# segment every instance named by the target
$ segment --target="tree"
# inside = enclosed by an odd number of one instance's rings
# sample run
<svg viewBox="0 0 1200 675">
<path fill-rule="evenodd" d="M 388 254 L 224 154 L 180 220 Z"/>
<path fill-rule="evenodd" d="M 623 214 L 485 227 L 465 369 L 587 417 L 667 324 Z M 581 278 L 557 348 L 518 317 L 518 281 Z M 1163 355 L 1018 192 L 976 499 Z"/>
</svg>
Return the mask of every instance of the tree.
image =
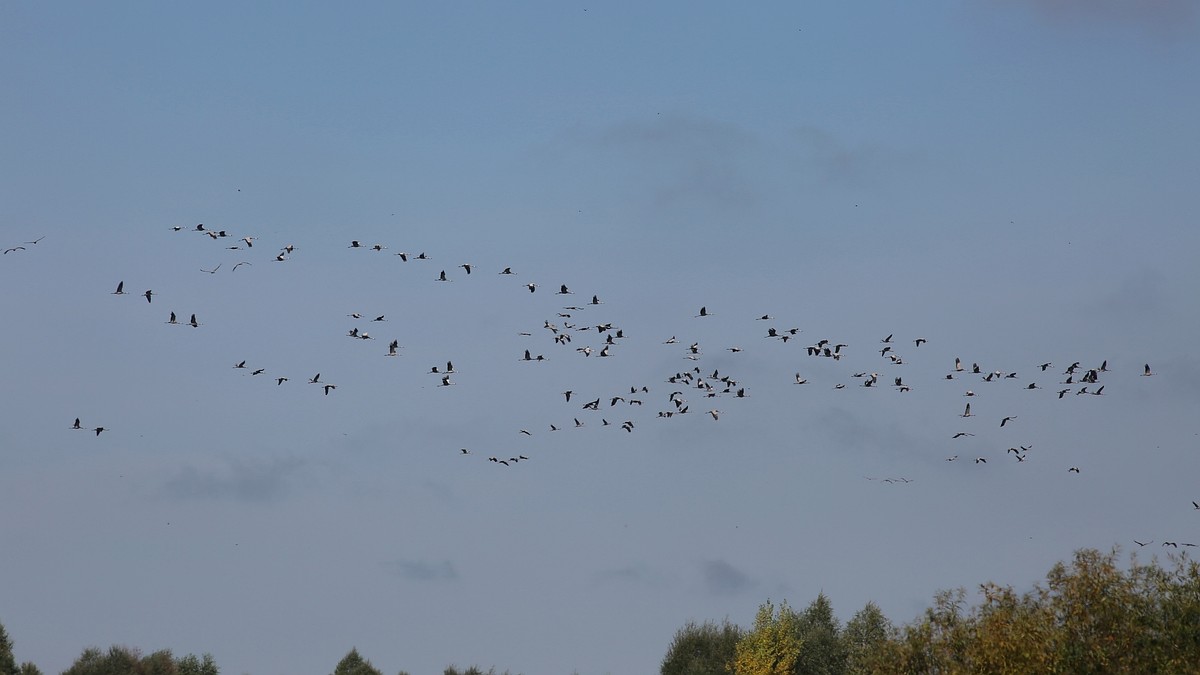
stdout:
<svg viewBox="0 0 1200 675">
<path fill-rule="evenodd" d="M 215 663 L 211 654 L 206 653 L 201 658 L 193 654 L 188 654 L 177 661 L 178 675 L 219 675 L 219 669 Z"/>
<path fill-rule="evenodd" d="M 840 625 L 833 613 L 832 606 L 824 594 L 820 593 L 799 617 L 799 637 L 803 645 L 796 664 L 795 672 L 802 675 L 840 675 L 845 672 L 846 662 L 846 652 L 840 640 Z"/>
<path fill-rule="evenodd" d="M 38 669 L 36 665 L 31 662 L 23 662 L 18 671 L 19 675 L 42 675 L 40 669 Z"/>
<path fill-rule="evenodd" d="M 876 604 L 869 602 L 855 614 L 842 630 L 840 637 L 846 660 L 846 672 L 850 675 L 863 675 L 873 672 L 873 664 L 879 657 L 880 651 L 894 635 L 895 629 Z"/>
<path fill-rule="evenodd" d="M 375 668 L 369 661 L 362 658 L 357 651 L 356 648 L 352 648 L 350 652 L 338 663 L 334 671 L 333 675 L 382 675 L 382 672 Z"/>
<path fill-rule="evenodd" d="M 709 620 L 700 625 L 690 621 L 683 627 L 678 630 L 660 666 L 660 675 L 727 675 L 736 656 L 736 645 L 743 635 L 742 629 L 726 619 L 719 625 Z"/>
<path fill-rule="evenodd" d="M 62 675 L 129 675 L 133 673 L 139 673 L 140 653 L 135 649 L 123 646 L 113 645 L 106 653 L 95 647 L 87 648 Z"/>
<path fill-rule="evenodd" d="M 2 624 L 0 624 L 0 675 L 18 675 L 18 668 L 13 651 L 13 645 Z"/>
<path fill-rule="evenodd" d="M 758 608 L 753 628 L 740 639 L 736 645 L 733 671 L 738 675 L 792 675 L 799 659 L 803 644 L 799 635 L 800 617 L 783 601 L 777 611 L 769 600 Z"/>
</svg>

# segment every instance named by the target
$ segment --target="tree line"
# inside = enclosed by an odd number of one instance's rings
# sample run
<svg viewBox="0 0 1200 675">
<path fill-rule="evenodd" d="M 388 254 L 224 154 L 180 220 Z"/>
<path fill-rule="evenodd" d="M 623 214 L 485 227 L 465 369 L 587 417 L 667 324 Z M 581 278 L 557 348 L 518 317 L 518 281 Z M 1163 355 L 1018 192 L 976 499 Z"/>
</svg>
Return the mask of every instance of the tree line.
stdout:
<svg viewBox="0 0 1200 675">
<path fill-rule="evenodd" d="M 989 582 L 980 585 L 978 601 L 969 604 L 965 589 L 938 592 L 923 614 L 906 624 L 895 625 L 871 602 L 842 624 L 835 616 L 830 601 L 822 593 L 803 610 L 768 600 L 759 607 L 752 626 L 744 628 L 727 621 L 689 622 L 677 631 L 660 665 L 660 675 L 892 675 L 1029 674 L 1164 675 L 1200 673 L 1200 564 L 1184 555 L 1171 556 L 1169 565 L 1132 559 L 1127 569 L 1118 564 L 1118 551 L 1078 550 L 1069 563 L 1056 563 L 1043 580 L 1025 593 Z M 212 655 L 175 657 L 168 649 L 145 654 L 134 648 L 116 645 L 105 650 L 89 646 L 62 675 L 220 675 Z M 0 623 L 0 675 L 42 675 L 32 662 L 18 663 L 4 626 Z M 336 666 L 332 675 L 384 675 L 353 648 Z M 442 675 L 498 675 L 494 669 L 449 667 Z"/>
<path fill-rule="evenodd" d="M 921 617 L 897 627 L 871 602 L 841 626 L 823 593 L 802 611 L 768 601 L 759 607 L 752 627 L 744 629 L 728 622 L 690 622 L 678 630 L 660 666 L 660 675 L 836 675 L 1083 674 L 1127 675 L 1200 673 L 1200 565 L 1186 556 L 1172 556 L 1170 566 L 1132 561 L 1126 570 L 1117 563 L 1118 552 L 1076 551 L 1072 562 L 1055 564 L 1044 580 L 1025 593 L 992 583 L 981 583 L 978 603 L 969 605 L 965 589 L 939 592 Z"/>
</svg>

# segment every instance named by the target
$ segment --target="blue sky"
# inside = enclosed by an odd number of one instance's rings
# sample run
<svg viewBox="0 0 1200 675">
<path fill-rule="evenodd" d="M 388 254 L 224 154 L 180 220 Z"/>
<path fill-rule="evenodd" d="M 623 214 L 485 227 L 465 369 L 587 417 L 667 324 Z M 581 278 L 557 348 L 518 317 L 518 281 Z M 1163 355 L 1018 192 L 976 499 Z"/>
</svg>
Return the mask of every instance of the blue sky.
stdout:
<svg viewBox="0 0 1200 675">
<path fill-rule="evenodd" d="M 437 673 L 450 662 L 538 674 L 654 672 L 676 629 L 692 618 L 748 622 L 767 598 L 802 606 L 824 590 L 843 619 L 873 600 L 896 622 L 916 617 L 937 589 L 994 581 L 1026 588 L 1079 547 L 1136 549 L 1132 541 L 1200 541 L 1196 512 L 1200 324 L 1196 185 L 1200 184 L 1198 11 L 1185 1 L 1153 2 L 762 4 L 750 12 L 721 3 L 360 4 L 348 9 L 319 4 L 12 3 L 0 9 L 3 157 L 0 167 L 0 245 L 20 248 L 0 257 L 3 379 L 9 389 L 0 435 L 0 541 L 5 541 L 0 614 L 21 658 L 58 673 L 88 644 L 213 653 L 225 673 L 326 673 L 353 645 L 386 672 Z M 667 379 L 692 367 L 733 377 L 748 396 L 681 388 Z M 1103 395 L 1057 394 L 1071 362 L 1092 369 L 1107 359 Z M 1017 377 L 991 382 L 953 370 L 954 358 Z M 605 359 L 601 333 L 564 328 L 566 323 L 624 330 Z M 820 339 L 848 345 L 840 361 L 805 354 Z M 681 389 L 691 412 L 659 419 Z M 802 329 L 788 342 L 765 338 L 768 327 Z M 427 371 L 451 361 L 453 387 Z M 642 405 L 608 403 L 636 386 Z M 193 230 L 198 223 L 231 235 L 217 241 Z M 902 366 L 879 353 L 888 334 Z M 165 325 L 171 310 L 201 327 Z M 557 345 L 545 321 L 573 338 Z M 487 458 L 529 457 L 506 467 Z M 1006 449 L 1031 446 L 1021 463 Z"/>
</svg>

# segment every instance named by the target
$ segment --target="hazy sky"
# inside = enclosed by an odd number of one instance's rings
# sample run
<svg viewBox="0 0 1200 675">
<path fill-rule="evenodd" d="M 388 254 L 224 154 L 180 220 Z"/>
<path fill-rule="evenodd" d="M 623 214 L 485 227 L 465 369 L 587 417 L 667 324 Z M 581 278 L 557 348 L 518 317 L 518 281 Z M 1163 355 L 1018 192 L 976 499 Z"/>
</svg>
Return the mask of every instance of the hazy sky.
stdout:
<svg viewBox="0 0 1200 675">
<path fill-rule="evenodd" d="M 0 616 L 22 659 L 59 673 L 89 644 L 212 653 L 226 674 L 327 673 L 353 645 L 385 672 L 439 673 L 449 663 L 549 675 L 654 673 L 676 629 L 689 620 L 729 618 L 746 626 L 766 598 L 802 607 L 823 590 L 843 619 L 873 600 L 897 623 L 915 618 L 938 589 L 995 581 L 1026 589 L 1077 548 L 1200 541 L 1199 362 L 1200 208 L 1200 15 L 1188 2 L 1028 2 L 761 3 L 751 12 L 729 3 L 358 3 L 349 9 L 314 3 L 6 3 L 0 7 L 0 246 L 0 316 L 4 402 L 0 437 Z M 715 394 L 668 378 L 696 367 Z M 807 355 L 808 345 L 845 343 L 840 360 Z M 690 412 L 664 419 L 678 390 Z M 452 387 L 428 371 L 453 361 Z M 801 330 L 787 342 L 766 337 L 770 328 Z M 1107 360 L 1095 384 L 1079 380 Z M 601 358 L 606 335 L 624 332 Z"/>
</svg>

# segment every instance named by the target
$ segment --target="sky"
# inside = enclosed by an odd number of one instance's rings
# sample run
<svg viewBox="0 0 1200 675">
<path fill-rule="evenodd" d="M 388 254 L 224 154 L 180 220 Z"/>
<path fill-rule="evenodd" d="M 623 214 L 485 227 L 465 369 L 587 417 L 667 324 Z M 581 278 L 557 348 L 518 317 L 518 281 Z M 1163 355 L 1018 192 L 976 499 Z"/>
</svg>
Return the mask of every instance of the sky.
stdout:
<svg viewBox="0 0 1200 675">
<path fill-rule="evenodd" d="M 1080 547 L 1167 556 L 1163 542 L 1200 543 L 1200 391 L 1197 194 L 1200 183 L 1200 11 L 1189 1 L 758 3 L 437 3 L 6 3 L 0 6 L 0 247 L 0 376 L 6 389 L 0 430 L 0 617 L 20 659 L 60 673 L 89 645 L 212 654 L 224 673 L 328 673 L 352 646 L 385 672 L 438 673 L 450 663 L 538 675 L 655 673 L 676 630 L 689 621 L 728 619 L 745 626 L 766 599 L 803 607 L 823 591 L 843 621 L 871 601 L 897 624 L 916 619 L 938 590 L 992 581 L 1026 590 Z M 822 340 L 844 345 L 838 359 L 808 354 Z"/>
</svg>

